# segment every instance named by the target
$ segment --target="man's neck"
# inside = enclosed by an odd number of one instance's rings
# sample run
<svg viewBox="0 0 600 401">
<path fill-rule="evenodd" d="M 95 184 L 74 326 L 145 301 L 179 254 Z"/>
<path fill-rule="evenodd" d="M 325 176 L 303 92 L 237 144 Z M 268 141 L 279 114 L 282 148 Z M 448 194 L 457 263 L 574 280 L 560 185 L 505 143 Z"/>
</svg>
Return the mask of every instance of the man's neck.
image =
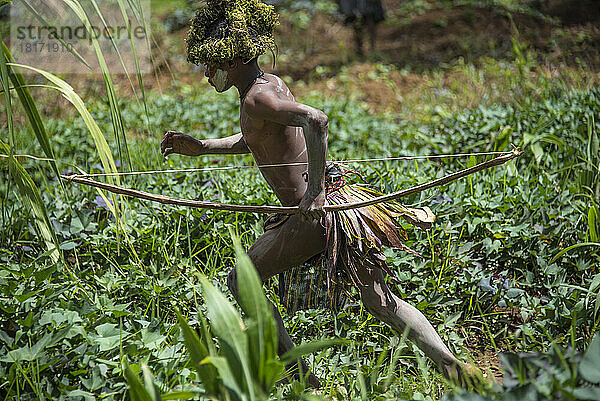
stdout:
<svg viewBox="0 0 600 401">
<path fill-rule="evenodd" d="M 262 75 L 262 72 L 257 63 L 254 61 L 248 64 L 242 64 L 238 67 L 236 76 L 232 77 L 234 81 L 234 85 L 238 91 L 240 98 L 244 97 L 258 76 Z"/>
</svg>

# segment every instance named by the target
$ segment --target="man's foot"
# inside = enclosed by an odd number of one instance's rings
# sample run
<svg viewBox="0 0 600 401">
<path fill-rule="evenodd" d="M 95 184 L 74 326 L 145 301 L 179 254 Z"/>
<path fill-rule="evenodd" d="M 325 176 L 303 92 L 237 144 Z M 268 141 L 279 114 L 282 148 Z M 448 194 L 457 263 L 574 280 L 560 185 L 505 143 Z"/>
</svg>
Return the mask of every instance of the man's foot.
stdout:
<svg viewBox="0 0 600 401">
<path fill-rule="evenodd" d="M 486 383 L 486 381 L 480 369 L 473 365 L 457 361 L 457 362 L 445 365 L 444 368 L 444 376 L 451 382 L 465 389 L 474 389 L 478 388 Z"/>
</svg>

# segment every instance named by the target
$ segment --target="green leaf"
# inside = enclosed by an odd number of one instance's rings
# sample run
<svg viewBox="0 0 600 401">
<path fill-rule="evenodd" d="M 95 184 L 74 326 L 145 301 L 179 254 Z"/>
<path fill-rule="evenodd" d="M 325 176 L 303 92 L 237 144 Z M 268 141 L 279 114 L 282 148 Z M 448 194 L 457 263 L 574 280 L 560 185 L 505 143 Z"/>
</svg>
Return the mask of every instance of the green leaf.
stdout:
<svg viewBox="0 0 600 401">
<path fill-rule="evenodd" d="M 24 77 L 18 68 L 11 67 L 7 69 L 15 90 L 24 109 L 38 142 L 43 150 L 45 155 L 50 161 L 51 166 L 56 176 L 59 177 L 59 172 L 49 138 L 35 102 L 27 87 Z M 0 57 L 0 61 L 4 75 L 5 62 L 14 63 L 15 61 L 4 41 L 2 44 L 4 57 Z M 8 79 L 5 84 L 8 85 Z M 8 122 L 11 123 L 10 117 Z"/>
<path fill-rule="evenodd" d="M 596 290 L 600 285 L 600 273 L 597 273 L 592 280 L 588 289 L 589 292 L 592 292 Z"/>
<path fill-rule="evenodd" d="M 204 363 L 203 362 L 209 355 L 207 348 L 203 342 L 200 339 L 197 334 L 187 323 L 177 308 L 175 310 L 178 322 L 181 328 L 185 344 L 194 367 L 197 370 L 200 380 L 203 384 L 208 395 L 217 395 L 220 382 L 215 367 Z"/>
<path fill-rule="evenodd" d="M 588 224 L 590 236 L 590 241 L 593 242 L 598 242 L 600 237 L 599 238 L 599 233 L 597 232 L 598 222 L 598 212 L 596 206 L 591 206 L 588 213 Z"/>
<path fill-rule="evenodd" d="M 600 383 L 600 334 L 596 334 L 589 345 L 581 362 L 579 368 L 580 373 L 583 378 L 588 381 L 596 384 Z"/>
<path fill-rule="evenodd" d="M 71 327 L 66 327 L 66 328 L 57 332 L 46 333 L 42 338 L 30 347 L 26 346 L 8 352 L 4 357 L 0 358 L 0 361 L 6 362 L 10 362 L 33 361 L 46 355 L 45 351 L 67 336 L 67 335 Z"/>
<path fill-rule="evenodd" d="M 222 380 L 225 387 L 232 392 L 230 395 L 234 395 L 234 399 L 247 401 L 247 397 L 244 392 L 240 387 L 236 375 L 232 372 L 230 364 L 228 360 L 223 357 L 213 356 L 208 358 L 206 362 L 211 364 L 216 367 Z"/>
<path fill-rule="evenodd" d="M 236 265 L 240 306 L 250 319 L 247 329 L 251 367 L 257 378 L 264 392 L 269 392 L 283 369 L 283 365 L 279 368 L 274 362 L 277 352 L 277 326 L 273 314 L 273 308 L 266 298 L 262 289 L 262 283 L 250 259 L 242 249 L 239 239 L 233 236 L 237 259 Z"/>
<path fill-rule="evenodd" d="M 573 249 L 580 248 L 578 247 L 592 246 L 596 246 L 600 247 L 600 243 L 588 242 L 584 242 L 586 243 L 579 243 L 568 247 L 562 250 L 556 255 L 554 256 L 548 264 L 552 264 L 553 263 L 559 258 L 566 253 Z"/>
<path fill-rule="evenodd" d="M 69 397 L 82 397 L 87 401 L 95 401 L 96 399 L 95 395 L 93 393 L 78 389 L 77 390 L 73 390 L 65 394 Z"/>
<path fill-rule="evenodd" d="M 255 399 L 252 383 L 253 383 L 250 363 L 248 359 L 248 342 L 244 325 L 240 316 L 226 297 L 210 283 L 206 277 L 201 275 L 199 279 L 203 289 L 203 293 L 206 304 L 208 317 L 210 321 L 210 325 L 214 333 L 218 337 L 221 348 L 221 352 L 227 354 L 229 366 L 236 371 L 235 377 L 238 381 L 239 387 L 248 391 L 251 400 Z"/>
<path fill-rule="evenodd" d="M 162 400 L 166 401 L 169 400 L 187 400 L 195 398 L 197 394 L 193 392 L 180 391 L 176 391 L 178 392 L 174 392 L 166 393 L 162 394 Z"/>
<path fill-rule="evenodd" d="M 97 124 L 87 109 L 83 101 L 69 84 L 55 75 L 46 71 L 30 66 L 18 64 L 9 64 L 12 66 L 31 70 L 40 74 L 55 85 L 54 89 L 58 90 L 76 109 L 84 121 L 95 143 L 96 149 L 103 167 L 106 173 L 116 173 L 117 169 L 108 144 Z M 117 176 L 114 181 L 119 181 Z M 107 178 L 111 181 L 111 177 Z"/>
<path fill-rule="evenodd" d="M 125 363 L 124 375 L 127 382 L 129 386 L 129 394 L 132 401 L 153 401 L 153 399 L 144 386 L 135 372 L 134 373 L 129 364 Z"/>
<path fill-rule="evenodd" d="M 102 352 L 107 351 L 118 348 L 120 344 L 121 340 L 130 335 L 128 332 L 120 330 L 115 324 L 105 323 L 96 327 L 96 331 L 99 335 L 94 338 L 94 342 L 100 346 L 100 351 Z"/>
<path fill-rule="evenodd" d="M 7 144 L 0 140 L 0 150 L 6 154 L 9 154 L 9 167 L 11 176 L 16 183 L 19 189 L 19 194 L 22 198 L 24 203 L 28 204 L 34 216 L 38 234 L 49 250 L 51 250 L 50 256 L 53 261 L 57 263 L 60 258 L 58 239 L 51 223 L 44 203 L 39 192 L 38 187 L 28 173 L 14 157 L 12 157 L 12 153 Z"/>
<path fill-rule="evenodd" d="M 303 343 L 293 348 L 280 357 L 281 361 L 287 364 L 298 360 L 304 355 L 314 353 L 320 351 L 320 350 L 347 343 L 347 341 L 340 339 L 324 339 L 315 341 Z"/>
<path fill-rule="evenodd" d="M 576 398 L 574 399 L 581 400 L 586 400 L 595 401 L 600 400 L 600 387 L 581 387 L 573 390 L 573 394 Z"/>
<path fill-rule="evenodd" d="M 146 364 L 142 364 L 142 370 L 144 381 L 145 388 L 148 393 L 151 397 L 153 401 L 160 401 L 162 400 L 160 392 L 154 384 L 154 378 L 150 370 Z"/>
</svg>

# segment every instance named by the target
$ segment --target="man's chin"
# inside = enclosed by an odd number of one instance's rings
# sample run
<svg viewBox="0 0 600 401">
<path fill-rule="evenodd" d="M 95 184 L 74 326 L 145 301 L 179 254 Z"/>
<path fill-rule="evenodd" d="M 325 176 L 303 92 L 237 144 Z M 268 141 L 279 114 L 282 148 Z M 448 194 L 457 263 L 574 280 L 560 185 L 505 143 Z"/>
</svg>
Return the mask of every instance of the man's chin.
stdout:
<svg viewBox="0 0 600 401">
<path fill-rule="evenodd" d="M 222 93 L 228 90 L 231 86 L 226 88 L 220 89 L 215 86 L 214 83 L 209 80 L 208 82 L 213 88 L 217 93 Z"/>
</svg>

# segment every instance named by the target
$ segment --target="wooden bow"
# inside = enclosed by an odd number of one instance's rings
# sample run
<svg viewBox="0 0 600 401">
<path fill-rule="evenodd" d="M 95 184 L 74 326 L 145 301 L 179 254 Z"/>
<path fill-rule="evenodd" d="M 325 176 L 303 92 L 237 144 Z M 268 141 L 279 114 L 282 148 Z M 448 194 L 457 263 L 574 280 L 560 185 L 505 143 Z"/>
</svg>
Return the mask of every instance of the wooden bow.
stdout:
<svg viewBox="0 0 600 401">
<path fill-rule="evenodd" d="M 80 175 L 61 175 L 62 179 L 106 190 L 113 193 L 147 200 L 165 204 L 219 210 L 242 212 L 265 213 L 296 214 L 301 212 L 299 207 L 268 206 L 248 205 L 226 204 L 215 202 L 180 199 L 122 187 L 93 180 Z M 380 196 L 366 201 L 361 201 L 335 205 L 325 205 L 323 209 L 326 213 L 364 207 L 378 203 L 392 201 L 438 186 L 444 185 L 461 178 L 485 169 L 503 164 L 521 155 L 523 151 L 515 148 L 511 152 L 479 164 L 470 168 L 459 171 L 438 179 L 407 189 Z"/>
</svg>

